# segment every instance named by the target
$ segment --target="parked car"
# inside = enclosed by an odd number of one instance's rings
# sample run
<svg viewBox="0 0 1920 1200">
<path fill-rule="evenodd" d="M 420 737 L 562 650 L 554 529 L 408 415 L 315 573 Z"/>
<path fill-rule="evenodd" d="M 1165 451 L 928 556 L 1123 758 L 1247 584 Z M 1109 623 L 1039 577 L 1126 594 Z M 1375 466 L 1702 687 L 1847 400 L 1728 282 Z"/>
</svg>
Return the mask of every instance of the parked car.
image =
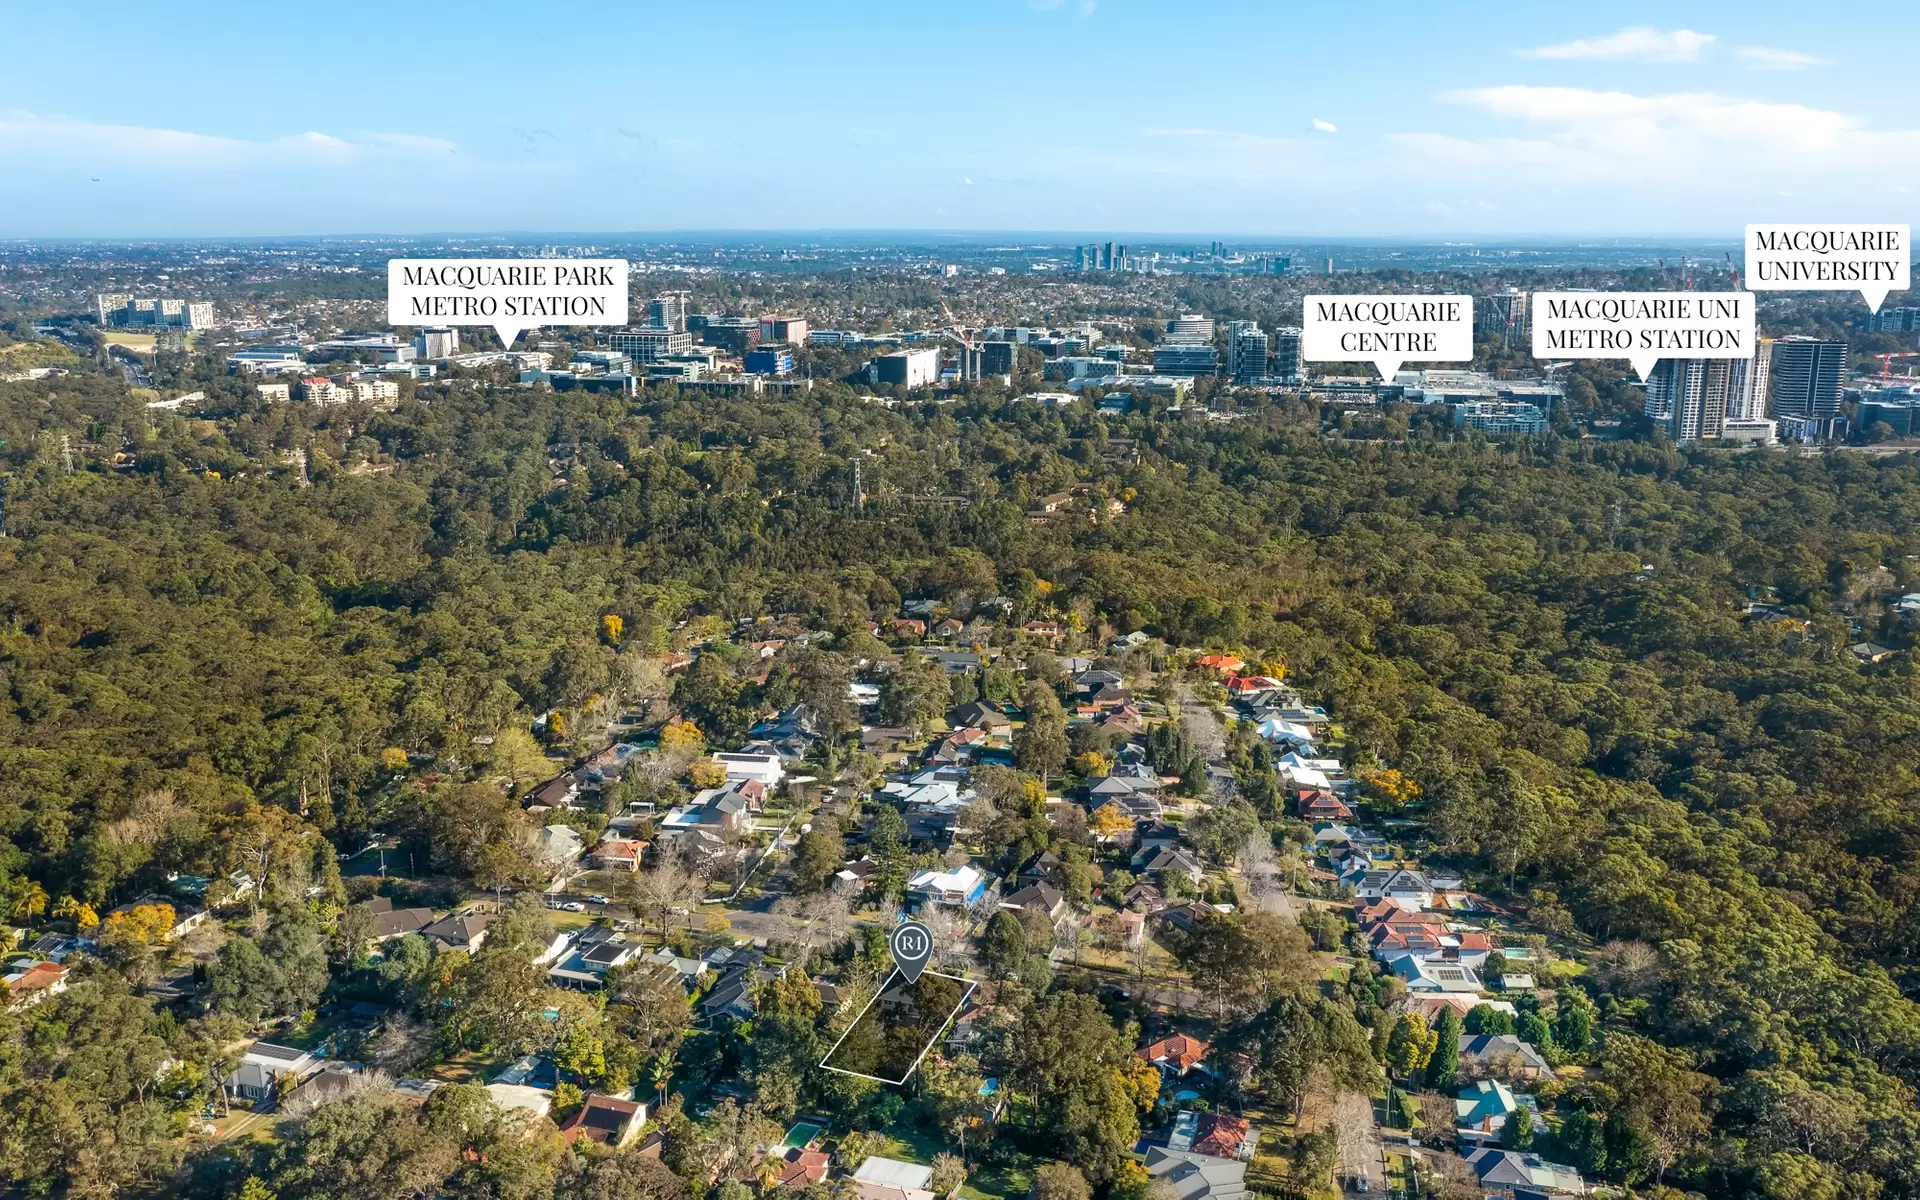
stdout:
<svg viewBox="0 0 1920 1200">
<path fill-rule="evenodd" d="M 577 901 L 569 901 L 560 906 L 564 911 L 584 913 L 587 909 L 587 904 Z"/>
<path fill-rule="evenodd" d="M 593 895 L 588 897 L 588 903 L 594 905 L 605 905 L 609 903 L 608 897 L 601 895 Z"/>
</svg>

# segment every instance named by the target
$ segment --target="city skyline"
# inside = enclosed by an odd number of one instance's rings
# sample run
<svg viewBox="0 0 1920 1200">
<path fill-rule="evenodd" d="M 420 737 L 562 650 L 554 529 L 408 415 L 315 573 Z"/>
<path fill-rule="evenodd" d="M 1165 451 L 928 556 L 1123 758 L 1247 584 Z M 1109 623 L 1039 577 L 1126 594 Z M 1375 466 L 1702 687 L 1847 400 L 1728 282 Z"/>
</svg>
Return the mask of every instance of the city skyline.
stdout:
<svg viewBox="0 0 1920 1200">
<path fill-rule="evenodd" d="M 1468 17 L 1401 4 L 1384 17 L 1231 3 L 1183 6 L 1007 0 L 958 12 L 915 12 L 858 3 L 733 8 L 722 21 L 691 11 L 569 6 L 535 28 L 505 6 L 421 7 L 397 23 L 388 10 L 348 4 L 319 26 L 296 14 L 226 8 L 180 12 L 132 37 L 100 39 L 59 12 L 20 7 L 9 23 L 38 53 L 20 58 L 0 85 L 0 237 L 105 238 L 534 232 L 1139 230 L 1246 238 L 1657 236 L 1736 238 L 1747 220 L 1914 220 L 1920 188 L 1920 122 L 1903 117 L 1897 63 L 1877 61 L 1920 29 L 1920 14 L 1881 13 L 1872 48 L 1798 21 L 1786 4 L 1629 5 L 1593 15 L 1487 4 Z"/>
</svg>

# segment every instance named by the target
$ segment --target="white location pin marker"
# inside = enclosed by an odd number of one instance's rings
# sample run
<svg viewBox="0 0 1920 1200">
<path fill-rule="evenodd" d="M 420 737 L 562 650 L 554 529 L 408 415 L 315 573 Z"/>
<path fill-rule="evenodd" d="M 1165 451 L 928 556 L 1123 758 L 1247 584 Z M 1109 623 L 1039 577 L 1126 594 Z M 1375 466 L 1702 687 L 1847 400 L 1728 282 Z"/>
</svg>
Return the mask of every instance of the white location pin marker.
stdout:
<svg viewBox="0 0 1920 1200">
<path fill-rule="evenodd" d="M 916 921 L 907 921 L 895 928 L 888 942 L 893 960 L 910 984 L 917 982 L 932 955 L 932 938 L 930 930 L 923 924 Z"/>
</svg>

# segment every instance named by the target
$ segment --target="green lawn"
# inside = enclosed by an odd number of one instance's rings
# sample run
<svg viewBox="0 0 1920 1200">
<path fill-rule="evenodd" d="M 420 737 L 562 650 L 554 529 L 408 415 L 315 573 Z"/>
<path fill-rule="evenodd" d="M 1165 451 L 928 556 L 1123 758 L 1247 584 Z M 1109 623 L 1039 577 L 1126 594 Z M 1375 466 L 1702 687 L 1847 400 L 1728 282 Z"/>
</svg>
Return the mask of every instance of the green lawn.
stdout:
<svg viewBox="0 0 1920 1200">
<path fill-rule="evenodd" d="M 937 1154 L 957 1150 L 935 1135 L 904 1119 L 898 1126 L 883 1131 L 887 1141 L 885 1147 L 874 1151 L 880 1156 L 929 1165 Z"/>
<path fill-rule="evenodd" d="M 1033 1183 L 1032 1169 L 1024 1159 L 1006 1167 L 981 1167 L 968 1177 L 960 1192 L 964 1200 L 1022 1200 L 1030 1193 Z"/>
</svg>

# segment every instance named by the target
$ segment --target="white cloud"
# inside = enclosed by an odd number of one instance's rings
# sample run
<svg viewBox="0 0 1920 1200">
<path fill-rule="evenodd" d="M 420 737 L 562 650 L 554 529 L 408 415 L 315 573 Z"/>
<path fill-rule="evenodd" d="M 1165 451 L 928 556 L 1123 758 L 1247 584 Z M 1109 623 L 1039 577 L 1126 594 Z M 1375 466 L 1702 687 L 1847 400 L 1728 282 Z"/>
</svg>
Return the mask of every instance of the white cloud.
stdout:
<svg viewBox="0 0 1920 1200">
<path fill-rule="evenodd" d="M 1610 35 L 1538 47 L 1521 51 L 1523 57 L 1562 60 L 1594 60 L 1672 63 L 1696 61 L 1706 47 L 1716 40 L 1714 36 L 1684 29 L 1660 30 L 1647 25 L 1623 29 Z"/>
<path fill-rule="evenodd" d="M 77 120 L 69 117 L 12 110 L 0 114 L 0 157 L 16 164 L 82 164 L 97 168 L 212 169 L 286 168 L 306 166 L 339 168 L 373 157 L 453 152 L 454 144 L 443 139 L 403 133 L 373 133 L 356 142 L 311 130 L 260 142 L 184 131 Z"/>
<path fill-rule="evenodd" d="M 1311 127 L 1317 131 L 1330 134 L 1337 133 L 1337 128 L 1333 123 L 1317 118 L 1312 120 Z"/>
<path fill-rule="evenodd" d="M 1750 45 L 1736 48 L 1735 55 L 1747 67 L 1757 70 L 1799 70 L 1829 65 L 1828 61 L 1806 53 L 1764 46 Z"/>
<path fill-rule="evenodd" d="M 1726 195 L 1736 188 L 1804 178 L 1809 169 L 1830 173 L 1829 178 L 1873 171 L 1875 164 L 1920 162 L 1920 130 L 1871 130 L 1857 117 L 1830 110 L 1702 92 L 1649 95 L 1560 87 L 1505 86 L 1454 92 L 1442 98 L 1531 126 L 1523 136 L 1467 138 L 1434 133 L 1398 134 L 1394 140 L 1428 162 L 1510 175 L 1516 172 L 1597 186 L 1709 180 Z"/>
</svg>

